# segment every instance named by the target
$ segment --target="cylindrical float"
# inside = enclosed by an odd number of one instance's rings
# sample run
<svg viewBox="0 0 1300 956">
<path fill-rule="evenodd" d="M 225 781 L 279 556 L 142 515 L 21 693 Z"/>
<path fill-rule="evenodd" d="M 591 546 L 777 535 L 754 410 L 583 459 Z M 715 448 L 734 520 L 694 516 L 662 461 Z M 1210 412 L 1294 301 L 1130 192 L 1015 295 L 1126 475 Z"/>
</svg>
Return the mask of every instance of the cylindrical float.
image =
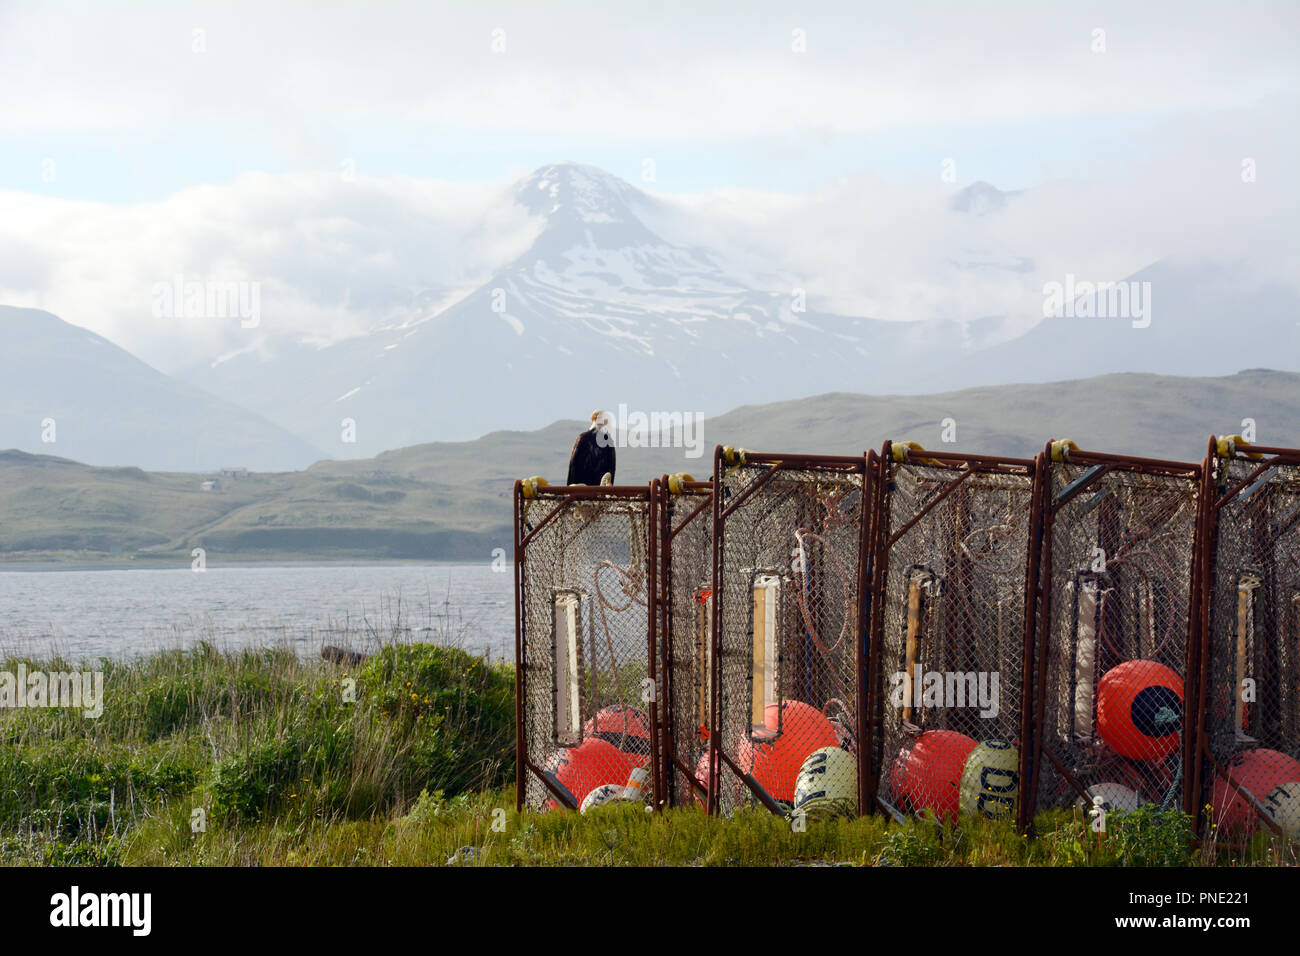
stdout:
<svg viewBox="0 0 1300 956">
<path fill-rule="evenodd" d="M 987 740 L 978 744 L 967 759 L 960 780 L 960 810 L 963 815 L 979 815 L 996 818 L 1014 816 L 1019 795 L 1019 751 L 1015 746 L 1005 740 Z"/>
</svg>

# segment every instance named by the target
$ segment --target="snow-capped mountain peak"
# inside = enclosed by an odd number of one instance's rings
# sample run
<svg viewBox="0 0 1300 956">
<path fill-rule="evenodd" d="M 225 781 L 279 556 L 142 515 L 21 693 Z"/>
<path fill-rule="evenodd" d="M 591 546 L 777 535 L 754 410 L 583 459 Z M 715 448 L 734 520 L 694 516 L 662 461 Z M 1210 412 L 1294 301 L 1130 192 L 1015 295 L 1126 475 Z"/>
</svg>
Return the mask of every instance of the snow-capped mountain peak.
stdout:
<svg viewBox="0 0 1300 956">
<path fill-rule="evenodd" d="M 637 214 L 637 209 L 648 209 L 654 200 L 616 176 L 594 167 L 567 162 L 542 167 L 514 186 L 515 200 L 532 214 L 544 218 L 546 224 L 528 252 L 512 267 L 537 276 L 540 269 L 557 273 L 565 273 L 575 259 L 592 260 L 592 249 L 614 253 L 635 249 L 638 256 L 650 250 L 664 251 L 669 248 L 663 239 L 647 228 Z"/>
<path fill-rule="evenodd" d="M 639 222 L 634 210 L 636 206 L 647 203 L 648 197 L 618 177 L 592 166 L 568 162 L 547 165 L 535 171 L 515 186 L 516 201 L 532 213 L 545 216 L 550 220 L 571 220 L 592 224 Z"/>
<path fill-rule="evenodd" d="M 1030 355 L 989 349 L 1006 337 L 1005 316 L 992 312 L 975 321 L 959 313 L 914 321 L 886 321 L 862 309 L 850 315 L 833 311 L 802 272 L 755 267 L 758 259 L 747 245 L 696 245 L 700 211 L 649 195 L 603 170 L 568 162 L 544 166 L 513 185 L 509 194 L 533 219 L 533 243 L 494 268 L 473 290 L 418 323 L 395 323 L 368 335 L 295 356 L 295 369 L 244 354 L 204 372 L 200 380 L 215 392 L 272 412 L 277 422 L 342 458 L 431 440 L 471 438 L 500 427 L 527 428 L 585 415 L 594 407 L 715 413 L 749 402 L 770 402 L 824 391 L 909 392 L 1052 372 L 1056 356 L 1068 354 L 1076 367 L 1082 341 L 1102 341 L 1091 325 L 1070 321 L 1049 323 L 1064 339 Z M 948 198 L 954 215 L 973 217 L 962 223 L 967 245 L 949 250 L 946 274 L 964 288 L 975 278 L 992 275 L 1001 284 L 1034 286 L 1033 259 L 981 244 L 979 216 L 1001 209 L 1015 194 L 978 182 Z M 1142 334 L 1140 346 L 1176 353 L 1162 334 L 1176 335 L 1181 326 L 1172 311 L 1161 313 L 1158 331 Z M 1107 340 L 1107 348 L 1087 372 L 1115 371 L 1114 357 L 1133 353 Z M 340 444 L 340 420 L 356 423 L 355 440 Z M 865 256 L 860 267 L 869 278 L 885 268 Z M 1262 303 L 1257 311 L 1271 316 L 1286 311 Z M 1174 302 L 1162 280 L 1157 300 Z M 1153 358 L 1147 370 L 1168 369 Z"/>
<path fill-rule="evenodd" d="M 985 215 L 1002 209 L 1009 198 L 1020 195 L 1020 191 L 1004 191 L 984 181 L 976 181 L 953 195 L 949 202 L 949 208 L 954 211 L 977 215 Z"/>
</svg>

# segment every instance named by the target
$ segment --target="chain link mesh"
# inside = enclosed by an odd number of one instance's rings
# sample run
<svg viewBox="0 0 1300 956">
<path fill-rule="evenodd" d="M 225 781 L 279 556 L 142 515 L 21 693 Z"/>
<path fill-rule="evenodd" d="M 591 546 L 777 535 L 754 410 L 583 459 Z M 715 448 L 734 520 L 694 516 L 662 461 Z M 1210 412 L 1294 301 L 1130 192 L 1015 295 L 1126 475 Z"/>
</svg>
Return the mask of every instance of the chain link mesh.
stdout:
<svg viewBox="0 0 1300 956">
<path fill-rule="evenodd" d="M 647 602 L 651 587 L 650 494 L 583 497 L 568 501 L 564 488 L 539 490 L 534 498 L 521 500 L 520 609 L 524 752 L 528 762 L 568 789 L 577 804 L 602 802 L 635 793 L 634 782 L 651 799 L 655 751 L 649 706 L 653 647 Z M 536 772 L 526 770 L 525 805 L 535 810 L 558 805 Z M 645 769 L 647 778 L 632 772 Z"/>
<path fill-rule="evenodd" d="M 660 590 L 663 596 L 662 621 L 658 642 L 664 665 L 662 669 L 664 684 L 661 705 L 667 724 L 665 762 L 666 801 L 674 807 L 704 802 L 698 770 L 706 749 L 712 697 L 710 662 L 713 650 L 711 637 L 713 533 L 712 490 L 697 490 L 682 494 L 670 494 L 661 486 Z"/>
<path fill-rule="evenodd" d="M 1045 632 L 1038 636 L 1044 674 L 1039 685 L 1043 755 L 1036 769 L 1038 807 L 1045 808 L 1100 801 L 1106 807 L 1124 812 L 1147 802 L 1170 807 L 1181 804 L 1184 734 L 1188 732 L 1184 694 L 1187 675 L 1193 562 L 1198 518 L 1198 469 L 1189 465 L 1186 472 L 1129 464 L 1043 461 L 1050 496 L 1043 546 L 1043 599 L 1048 601 Z"/>
<path fill-rule="evenodd" d="M 715 478 L 719 540 L 714 576 L 716 689 L 718 697 L 711 732 L 720 754 L 716 781 L 706 763 L 700 769 L 713 785 L 718 811 L 726 814 L 755 799 L 755 790 L 736 772 L 749 776 L 773 801 L 811 816 L 858 812 L 857 715 L 861 643 L 858 633 L 858 600 L 865 475 L 863 459 L 778 461 L 778 456 L 752 456 L 749 463 L 726 469 L 720 459 Z"/>
<path fill-rule="evenodd" d="M 920 451 L 914 460 L 884 463 L 876 557 L 881 603 L 876 619 L 879 681 L 874 765 L 878 768 L 877 794 L 888 806 L 901 813 L 929 812 L 948 822 L 971 814 L 1014 818 L 1018 808 L 1021 768 L 1021 732 L 1026 603 L 1034 481 L 1032 464 L 923 459 Z"/>
<path fill-rule="evenodd" d="M 737 466 L 718 458 L 714 481 L 669 494 L 664 484 L 599 492 L 544 488 L 518 503 L 521 738 L 527 807 L 555 807 L 555 789 L 579 806 L 628 797 L 688 806 L 702 801 L 698 781 L 722 814 L 759 801 L 815 816 L 858 812 L 859 690 L 866 652 L 858 621 L 871 609 L 873 658 L 871 778 L 885 806 L 954 819 L 967 812 L 997 816 L 1099 800 L 1112 810 L 1179 803 L 1188 735 L 1199 728 L 1206 746 L 1197 759 L 1204 821 L 1217 832 L 1247 835 L 1263 826 L 1300 837 L 1300 457 L 1207 461 L 1211 499 L 1198 511 L 1198 469 L 1077 453 L 1067 461 L 1000 461 L 920 454 L 867 469 L 863 458 L 752 456 Z M 1188 678 L 1195 549 L 1202 515 L 1210 549 L 1206 561 L 1203 711 L 1183 702 L 1199 689 Z M 874 515 L 877 608 L 859 594 L 864 521 Z M 1041 563 L 1039 610 L 1026 622 L 1026 583 L 1036 560 Z M 1035 725 L 1040 754 L 1022 754 L 1022 726 Z M 1030 524 L 1036 500 L 1045 508 L 1043 540 L 1036 542 Z M 1034 641 L 1032 672 L 1023 673 L 1025 641 Z M 649 598 L 657 586 L 657 618 L 651 628 Z"/>
<path fill-rule="evenodd" d="M 1260 811 L 1291 838 L 1300 838 L 1300 464 L 1212 458 L 1206 466 L 1214 469 L 1215 534 L 1213 544 L 1214 573 L 1210 583 L 1204 722 L 1205 742 L 1213 759 L 1202 771 L 1201 803 L 1211 830 L 1234 839 L 1247 836 L 1265 826 Z"/>
</svg>

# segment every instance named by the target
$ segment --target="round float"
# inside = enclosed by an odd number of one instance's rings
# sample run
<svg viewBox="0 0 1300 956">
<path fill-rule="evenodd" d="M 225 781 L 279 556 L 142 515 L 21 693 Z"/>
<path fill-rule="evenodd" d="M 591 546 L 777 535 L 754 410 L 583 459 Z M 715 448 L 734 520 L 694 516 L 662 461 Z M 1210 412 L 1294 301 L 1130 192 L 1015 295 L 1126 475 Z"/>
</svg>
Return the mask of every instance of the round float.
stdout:
<svg viewBox="0 0 1300 956">
<path fill-rule="evenodd" d="M 911 746 L 900 751 L 890 771 L 889 778 L 892 789 L 913 811 L 932 810 L 940 820 L 955 822 L 958 814 L 961 783 L 966 764 L 978 744 L 973 738 L 955 731 L 935 730 L 922 733 Z"/>
<path fill-rule="evenodd" d="M 1160 760 L 1177 750 L 1182 711 L 1183 681 L 1178 674 L 1164 665 L 1150 660 L 1132 660 L 1108 670 L 1098 683 L 1096 713 L 1098 734 L 1116 753 L 1129 759 L 1152 761 Z M 1171 712 L 1180 722 L 1171 727 L 1159 720 Z"/>
</svg>

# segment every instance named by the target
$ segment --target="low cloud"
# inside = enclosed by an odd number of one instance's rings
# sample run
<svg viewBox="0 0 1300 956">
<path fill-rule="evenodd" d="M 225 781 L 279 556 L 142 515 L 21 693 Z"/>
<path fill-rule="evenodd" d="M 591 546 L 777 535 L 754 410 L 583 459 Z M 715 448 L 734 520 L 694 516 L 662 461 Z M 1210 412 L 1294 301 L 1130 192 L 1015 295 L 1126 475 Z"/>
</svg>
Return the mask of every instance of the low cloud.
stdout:
<svg viewBox="0 0 1300 956">
<path fill-rule="evenodd" d="M 1300 237 L 1293 225 L 1300 213 L 1300 184 L 1290 174 L 1291 159 L 1300 149 L 1300 138 L 1290 120 L 1300 103 L 1291 97 L 1251 109 L 1173 117 L 1153 122 L 1141 142 L 1131 144 L 1123 162 L 1098 169 L 1094 177 L 1050 180 L 1007 198 L 1002 208 L 983 215 L 957 213 L 950 207 L 959 185 L 942 183 L 937 164 L 933 181 L 898 184 L 869 173 L 843 177 L 808 195 L 794 196 L 735 190 L 665 197 L 650 219 L 671 240 L 726 251 L 735 270 L 807 288 L 810 301 L 832 311 L 895 320 L 955 319 L 962 322 L 989 315 L 1006 315 L 1018 331 L 1041 318 L 1042 284 L 1070 273 L 1096 281 L 1118 281 L 1164 258 L 1217 262 L 1250 279 L 1300 287 Z"/>
<path fill-rule="evenodd" d="M 807 195 L 735 190 L 657 196 L 641 210 L 647 225 L 671 243 L 712 250 L 730 275 L 752 288 L 785 294 L 803 288 L 810 308 L 901 321 L 1006 317 L 1005 335 L 1041 320 L 1044 283 L 1063 280 L 1118 281 L 1165 257 L 1219 262 L 1264 282 L 1300 283 L 1300 189 L 1290 170 L 1300 139 L 1289 120 L 1298 105 L 1292 97 L 1245 109 L 1155 119 L 1123 159 L 1087 178 L 1047 180 L 984 215 L 956 212 L 950 206 L 960 184 L 934 179 L 900 184 L 868 172 L 842 177 Z M 186 189 L 160 201 L 114 205 L 0 191 L 0 303 L 42 307 L 105 336 L 167 372 L 237 353 L 273 350 L 288 340 L 324 344 L 382 326 L 420 321 L 477 287 L 531 244 L 543 224 L 513 202 L 511 184 L 465 185 L 406 177 L 350 177 L 337 173 L 247 174 L 227 184 Z M 262 319 L 254 330 L 229 320 L 156 318 L 151 307 L 152 289 L 179 276 L 196 280 L 259 282 Z"/>
<path fill-rule="evenodd" d="M 288 340 L 325 344 L 383 325 L 420 321 L 484 281 L 493 269 L 526 249 L 538 228 L 501 188 L 458 185 L 399 177 L 347 181 L 339 175 L 309 173 L 286 175 L 245 174 L 231 184 L 188 189 L 159 202 L 118 205 L 0 192 L 0 302 L 43 308 L 106 336 L 166 372 L 237 351 L 255 351 Z M 241 328 L 239 321 L 155 317 L 151 302 L 154 288 L 179 276 L 188 281 L 259 283 L 263 320 L 255 331 Z"/>
</svg>

